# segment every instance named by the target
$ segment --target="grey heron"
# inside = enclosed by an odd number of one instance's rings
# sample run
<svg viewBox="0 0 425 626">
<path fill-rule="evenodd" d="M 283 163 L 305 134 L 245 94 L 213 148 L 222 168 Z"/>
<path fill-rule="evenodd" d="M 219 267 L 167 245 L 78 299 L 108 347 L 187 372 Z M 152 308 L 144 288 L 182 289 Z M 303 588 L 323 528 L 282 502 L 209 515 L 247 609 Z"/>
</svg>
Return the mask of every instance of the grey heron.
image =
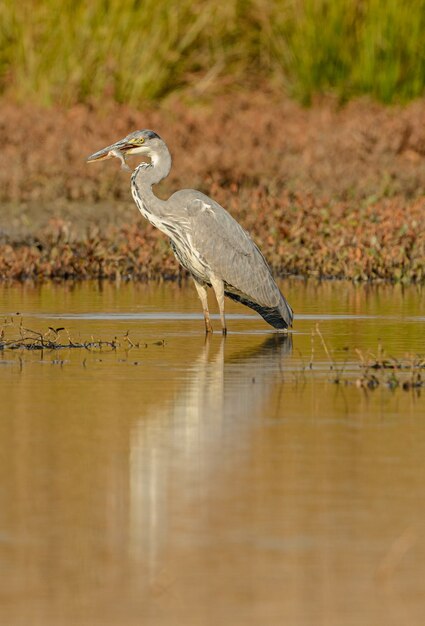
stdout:
<svg viewBox="0 0 425 626">
<path fill-rule="evenodd" d="M 207 297 L 207 287 L 212 287 L 218 302 L 223 335 L 227 332 L 225 317 L 224 295 L 257 311 L 273 328 L 284 330 L 292 325 L 293 315 L 292 309 L 280 291 L 273 277 L 269 266 L 263 255 L 250 236 L 224 208 L 203 193 L 190 189 L 178 190 L 166 201 L 161 200 L 153 193 L 152 186 L 164 179 L 170 172 L 172 160 L 166 143 L 152 130 L 140 130 L 132 133 L 113 144 L 102 149 L 88 157 L 87 161 L 92 162 L 115 157 L 120 159 L 123 168 L 128 169 L 125 158 L 129 155 L 143 155 L 149 158 L 151 162 L 141 162 L 134 170 L 131 176 L 131 191 L 135 202 L 143 216 L 168 237 L 177 260 L 190 274 L 193 280 L 203 308 L 206 333 L 212 332 Z"/>
</svg>

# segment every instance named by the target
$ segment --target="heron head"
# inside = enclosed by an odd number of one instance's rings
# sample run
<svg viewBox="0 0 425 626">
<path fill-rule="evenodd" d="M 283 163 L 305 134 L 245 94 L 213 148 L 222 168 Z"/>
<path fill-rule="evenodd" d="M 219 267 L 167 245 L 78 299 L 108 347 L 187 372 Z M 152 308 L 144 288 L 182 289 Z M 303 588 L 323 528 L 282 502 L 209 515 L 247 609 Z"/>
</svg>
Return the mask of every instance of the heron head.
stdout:
<svg viewBox="0 0 425 626">
<path fill-rule="evenodd" d="M 150 130 L 140 130 L 131 133 L 121 140 L 98 151 L 88 157 L 86 162 L 91 162 L 103 160 L 115 157 L 120 158 L 124 162 L 126 156 L 140 154 L 153 158 L 162 143 L 161 138 L 154 132 Z"/>
</svg>

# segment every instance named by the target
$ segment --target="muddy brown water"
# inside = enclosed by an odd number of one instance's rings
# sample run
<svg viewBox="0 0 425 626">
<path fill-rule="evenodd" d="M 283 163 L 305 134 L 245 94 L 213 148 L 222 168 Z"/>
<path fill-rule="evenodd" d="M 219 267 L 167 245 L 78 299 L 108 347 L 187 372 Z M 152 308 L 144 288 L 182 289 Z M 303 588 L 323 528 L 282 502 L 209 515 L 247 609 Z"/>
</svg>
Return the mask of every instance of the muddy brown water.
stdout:
<svg viewBox="0 0 425 626">
<path fill-rule="evenodd" d="M 1 402 L 0 409 L 0 624 L 10 626 L 256 625 L 327 626 L 423 624 L 425 609 L 425 394 L 381 387 L 370 392 L 353 385 L 359 374 L 355 349 L 377 351 L 380 340 L 388 353 L 400 359 L 406 352 L 424 354 L 424 289 L 386 286 L 357 287 L 341 282 L 316 283 L 293 280 L 281 284 L 297 314 L 293 335 L 279 338 L 259 318 L 246 309 L 228 302 L 229 336 L 224 340 L 218 333 L 205 343 L 199 305 L 193 287 L 173 284 L 2 286 L 0 312 L 4 319 L 19 311 L 28 328 L 66 327 L 74 339 L 119 339 L 123 346 L 116 351 L 4 352 L 0 357 Z M 334 365 L 333 371 L 319 336 L 311 337 L 318 322 Z M 125 350 L 123 339 L 126 332 L 140 346 Z M 331 382 L 343 363 L 345 385 Z M 302 372 L 311 359 L 314 369 Z"/>
</svg>

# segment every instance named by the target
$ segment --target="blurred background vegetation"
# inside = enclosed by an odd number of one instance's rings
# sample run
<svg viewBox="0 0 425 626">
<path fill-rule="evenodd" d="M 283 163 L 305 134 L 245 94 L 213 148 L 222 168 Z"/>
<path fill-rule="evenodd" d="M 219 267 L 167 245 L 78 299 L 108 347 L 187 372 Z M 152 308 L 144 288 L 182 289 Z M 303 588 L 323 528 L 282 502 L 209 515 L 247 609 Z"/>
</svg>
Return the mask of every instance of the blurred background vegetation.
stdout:
<svg viewBox="0 0 425 626">
<path fill-rule="evenodd" d="M 242 86 L 258 88 L 267 84 L 280 88 L 303 103 L 309 103 L 316 94 L 331 93 L 343 101 L 365 93 L 386 103 L 403 102 L 423 94 L 425 79 L 425 0 L 227 0 L 224 4 L 211 0 L 196 1 L 144 0 L 26 0 L 2 0 L 0 7 L 0 93 L 19 101 L 66 105 L 82 102 L 97 103 L 105 99 L 137 105 L 142 101 L 157 100 L 180 89 L 194 90 L 194 95 Z"/>
</svg>

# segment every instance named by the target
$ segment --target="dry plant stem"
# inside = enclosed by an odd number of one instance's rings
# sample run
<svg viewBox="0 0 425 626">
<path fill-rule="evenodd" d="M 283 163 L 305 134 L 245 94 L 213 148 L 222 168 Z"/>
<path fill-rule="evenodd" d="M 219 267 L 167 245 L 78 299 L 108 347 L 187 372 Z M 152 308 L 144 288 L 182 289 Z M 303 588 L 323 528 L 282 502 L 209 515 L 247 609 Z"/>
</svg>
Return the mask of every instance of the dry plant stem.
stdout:
<svg viewBox="0 0 425 626">
<path fill-rule="evenodd" d="M 326 343 L 320 330 L 319 324 L 316 324 L 316 332 L 320 339 L 322 343 L 322 345 L 331 364 L 333 368 L 335 364 L 333 359 L 329 351 Z"/>
<path fill-rule="evenodd" d="M 130 348 L 137 348 L 139 347 L 139 343 L 135 343 L 130 339 L 129 335 L 129 331 L 127 330 L 125 335 L 124 337 L 124 341 L 126 341 Z"/>
<path fill-rule="evenodd" d="M 66 329 L 62 328 L 56 330 L 49 327 L 45 334 L 38 331 L 24 327 L 22 317 L 20 320 L 17 330 L 20 336 L 10 339 L 6 339 L 5 334 L 5 327 L 15 326 L 13 318 L 10 323 L 7 320 L 1 331 L 0 350 L 10 349 L 13 350 L 23 349 L 30 350 L 53 350 L 75 348 L 83 348 L 88 350 L 99 349 L 101 350 L 106 347 L 115 350 L 119 345 L 116 340 L 112 341 L 96 340 L 92 337 L 91 342 L 76 342 L 72 340 L 69 333 Z M 60 343 L 59 330 L 66 330 L 68 337 L 68 343 Z M 53 340 L 48 337 L 52 334 L 54 335 Z"/>
<path fill-rule="evenodd" d="M 315 346 L 314 348 L 314 332 L 312 328 L 310 337 L 311 345 L 311 352 L 309 364 L 309 367 L 310 371 L 313 367 L 314 355 Z"/>
</svg>

